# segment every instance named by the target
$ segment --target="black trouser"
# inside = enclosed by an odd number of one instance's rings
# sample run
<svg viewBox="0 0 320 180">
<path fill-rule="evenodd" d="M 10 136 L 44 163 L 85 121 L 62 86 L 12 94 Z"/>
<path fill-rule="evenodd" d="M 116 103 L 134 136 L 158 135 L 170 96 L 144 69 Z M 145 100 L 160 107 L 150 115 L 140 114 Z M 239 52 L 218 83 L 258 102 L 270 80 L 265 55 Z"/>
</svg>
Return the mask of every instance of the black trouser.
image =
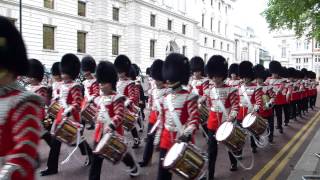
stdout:
<svg viewBox="0 0 320 180">
<path fill-rule="evenodd" d="M 138 140 L 139 139 L 140 139 L 138 132 L 136 127 L 134 127 L 131 131 L 131 133 L 133 137 L 134 138 Z"/>
<path fill-rule="evenodd" d="M 100 180 L 101 171 L 102 165 L 104 159 L 98 155 L 94 154 L 93 156 L 93 160 L 90 168 L 89 175 L 89 180 Z M 135 163 L 133 158 L 131 154 L 130 153 L 126 153 L 122 160 L 122 161 L 124 164 L 132 169 L 135 167 Z M 111 168 L 110 171 L 112 171 Z"/>
<path fill-rule="evenodd" d="M 166 149 L 160 148 L 159 157 L 159 162 L 158 169 L 157 180 L 171 180 L 172 178 L 172 174 L 169 170 L 164 168 L 163 166 L 163 162 L 168 150 Z"/>
<path fill-rule="evenodd" d="M 152 158 L 154 146 L 153 144 L 155 136 L 155 133 L 156 131 L 151 134 L 149 134 L 149 132 L 152 128 L 154 124 L 148 123 L 147 139 L 146 141 L 143 157 L 143 163 L 148 164 Z"/>
<path fill-rule="evenodd" d="M 217 141 L 214 135 L 215 135 L 215 132 L 208 130 L 208 163 L 208 178 L 209 180 L 213 180 L 214 179 L 215 169 L 215 165 L 218 152 L 218 148 Z"/>
<path fill-rule="evenodd" d="M 298 102 L 295 100 L 296 101 L 291 101 L 290 106 L 291 111 L 290 112 L 290 116 L 292 119 L 296 119 L 297 115 L 297 106 Z"/>
<path fill-rule="evenodd" d="M 310 107 L 313 109 L 314 108 L 316 104 L 317 94 L 315 95 L 310 97 Z"/>
<path fill-rule="evenodd" d="M 254 149 L 258 148 L 257 147 L 256 143 L 253 136 L 254 135 L 250 135 L 251 148 Z M 256 136 L 255 138 L 258 140 L 259 140 L 259 137 Z"/>
<path fill-rule="evenodd" d="M 289 104 L 285 104 L 283 105 L 275 105 L 274 108 L 277 119 L 277 128 L 282 129 L 282 112 L 284 112 L 285 119 L 284 122 L 287 123 L 289 122 L 289 111 L 290 107 Z"/>
<path fill-rule="evenodd" d="M 52 137 L 51 144 L 51 146 L 47 163 L 48 169 L 51 170 L 55 171 L 58 170 L 58 166 L 59 158 L 61 147 L 61 142 L 59 141 L 54 137 Z M 92 151 L 90 147 L 86 141 L 84 141 L 79 144 L 79 148 L 81 152 L 82 155 L 86 155 L 90 156 L 92 155 Z"/>
<path fill-rule="evenodd" d="M 268 121 L 268 124 L 270 133 L 268 139 L 269 137 L 269 142 L 272 142 L 273 141 L 274 127 L 274 117 L 272 114 L 271 116 L 265 117 Z"/>
<path fill-rule="evenodd" d="M 297 114 L 299 114 L 299 116 L 303 116 L 302 115 L 303 104 L 302 99 L 299 99 L 297 102 Z"/>
<path fill-rule="evenodd" d="M 41 138 L 47 143 L 49 147 L 51 147 L 51 143 L 52 139 L 51 135 L 47 130 L 42 136 Z"/>
<path fill-rule="evenodd" d="M 303 108 L 302 108 L 304 112 L 308 112 L 308 97 L 304 97 L 302 100 L 303 106 Z"/>
</svg>

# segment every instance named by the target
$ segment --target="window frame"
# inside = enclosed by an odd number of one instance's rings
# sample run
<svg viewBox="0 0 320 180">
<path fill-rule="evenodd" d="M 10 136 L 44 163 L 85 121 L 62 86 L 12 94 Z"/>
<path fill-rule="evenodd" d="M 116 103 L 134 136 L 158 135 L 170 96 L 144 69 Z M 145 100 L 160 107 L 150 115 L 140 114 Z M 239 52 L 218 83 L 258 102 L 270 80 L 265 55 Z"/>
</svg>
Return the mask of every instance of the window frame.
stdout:
<svg viewBox="0 0 320 180">
<path fill-rule="evenodd" d="M 118 35 L 112 34 L 112 55 L 114 56 L 119 55 L 120 43 L 120 36 Z M 116 49 L 113 48 L 115 48 L 114 45 L 114 39 L 116 39 L 117 40 Z M 116 50 L 116 54 L 115 52 Z"/>
<path fill-rule="evenodd" d="M 55 41 L 55 35 L 56 27 L 51 25 L 45 24 L 43 24 L 43 36 L 42 41 L 43 39 L 43 44 L 42 48 L 45 50 L 55 50 L 55 44 L 56 46 Z M 52 40 L 52 48 L 50 48 L 44 47 L 49 43 L 45 43 L 45 38 L 46 40 L 45 35 L 45 28 L 50 28 L 54 31 L 52 31 L 52 37 L 53 35 Z"/>
<path fill-rule="evenodd" d="M 156 40 L 154 39 L 150 39 L 150 52 L 149 56 L 152 58 L 156 57 L 155 56 L 155 52 Z"/>
<path fill-rule="evenodd" d="M 156 15 L 151 13 L 150 16 L 150 26 L 152 27 L 156 27 Z"/>
<path fill-rule="evenodd" d="M 77 52 L 80 53 L 86 53 L 87 49 L 87 36 L 88 32 L 82 31 L 77 31 Z M 79 34 L 83 34 L 84 36 L 84 43 L 83 41 L 84 45 L 83 44 L 84 47 L 84 51 L 82 52 L 83 51 L 79 51 Z"/>
<path fill-rule="evenodd" d="M 85 17 L 86 17 L 87 14 L 86 10 L 87 12 L 86 2 L 79 0 L 78 1 L 78 16 Z M 82 15 L 80 9 L 81 7 L 82 4 L 84 8 L 84 11 Z"/>
<path fill-rule="evenodd" d="M 54 0 L 44 0 L 43 3 L 43 7 L 49 9 L 54 9 L 55 7 L 55 6 L 54 2 L 55 4 Z M 46 5 L 46 1 L 51 1 L 51 3 L 52 7 L 47 7 Z"/>
<path fill-rule="evenodd" d="M 118 7 L 113 6 L 112 9 L 112 20 L 115 21 L 119 22 L 120 20 L 120 8 Z"/>
<path fill-rule="evenodd" d="M 167 24 L 167 30 L 172 31 L 172 27 L 173 21 L 170 19 L 168 19 Z"/>
</svg>

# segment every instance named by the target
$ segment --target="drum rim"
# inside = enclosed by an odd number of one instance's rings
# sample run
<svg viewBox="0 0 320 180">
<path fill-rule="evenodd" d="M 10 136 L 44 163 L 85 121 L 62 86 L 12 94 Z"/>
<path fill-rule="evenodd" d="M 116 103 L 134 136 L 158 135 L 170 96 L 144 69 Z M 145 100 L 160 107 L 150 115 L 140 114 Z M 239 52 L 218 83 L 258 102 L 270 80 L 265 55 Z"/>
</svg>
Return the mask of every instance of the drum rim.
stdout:
<svg viewBox="0 0 320 180">
<path fill-rule="evenodd" d="M 217 138 L 220 136 L 218 136 L 219 128 L 222 128 L 222 125 L 226 123 L 231 124 L 232 125 L 232 129 L 229 135 L 232 134 L 233 130 L 235 126 L 232 122 L 230 122 L 226 121 L 222 123 L 218 128 L 215 136 L 217 141 L 221 141 L 219 142 L 224 141 L 230 136 L 228 136 L 224 139 Z"/>
<path fill-rule="evenodd" d="M 178 155 L 175 161 L 174 160 L 172 164 L 167 166 L 164 164 L 165 160 L 167 157 L 169 153 L 169 152 L 174 145 L 177 144 L 181 144 L 183 145 L 181 153 L 182 151 L 183 153 L 186 149 L 188 145 L 187 143 L 183 142 L 177 142 L 173 145 L 172 145 L 168 152 L 166 154 L 166 156 L 165 156 L 163 161 L 162 164 L 164 168 L 170 169 L 175 166 L 177 162 L 181 159 L 183 155 L 180 153 Z"/>
</svg>

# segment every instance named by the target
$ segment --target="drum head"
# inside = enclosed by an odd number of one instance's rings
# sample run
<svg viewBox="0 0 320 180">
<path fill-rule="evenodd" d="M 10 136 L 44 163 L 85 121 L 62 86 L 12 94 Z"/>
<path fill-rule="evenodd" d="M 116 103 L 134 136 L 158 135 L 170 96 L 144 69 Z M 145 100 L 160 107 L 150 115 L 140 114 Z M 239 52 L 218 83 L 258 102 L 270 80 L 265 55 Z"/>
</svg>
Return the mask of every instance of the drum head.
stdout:
<svg viewBox="0 0 320 180">
<path fill-rule="evenodd" d="M 170 149 L 166 155 L 164 160 L 163 165 L 165 167 L 169 167 L 173 165 L 176 160 L 182 152 L 185 146 L 185 143 L 175 143 Z"/>
<path fill-rule="evenodd" d="M 247 128 L 251 126 L 255 121 L 256 120 L 256 116 L 251 113 L 247 115 L 244 119 L 242 123 L 243 128 Z"/>
<path fill-rule="evenodd" d="M 95 150 L 98 151 L 100 151 L 104 146 L 110 138 L 112 136 L 110 135 L 112 134 L 108 133 L 104 135 L 98 144 Z"/>
<path fill-rule="evenodd" d="M 216 140 L 218 141 L 222 141 L 228 138 L 232 132 L 232 131 L 234 127 L 235 126 L 231 123 L 233 122 L 224 122 L 218 129 L 216 135 Z"/>
</svg>

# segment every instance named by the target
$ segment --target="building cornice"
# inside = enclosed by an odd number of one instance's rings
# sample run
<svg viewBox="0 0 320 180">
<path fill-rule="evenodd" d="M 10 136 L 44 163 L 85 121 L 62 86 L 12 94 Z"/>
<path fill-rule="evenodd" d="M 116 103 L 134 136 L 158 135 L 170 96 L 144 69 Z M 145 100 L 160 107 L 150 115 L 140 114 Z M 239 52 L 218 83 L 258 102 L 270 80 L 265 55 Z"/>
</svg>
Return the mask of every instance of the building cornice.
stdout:
<svg viewBox="0 0 320 180">
<path fill-rule="evenodd" d="M 71 18 L 79 20 L 84 21 L 91 23 L 93 23 L 93 19 L 87 17 L 83 17 L 71 14 L 58 11 L 54 9 L 50 9 L 42 7 L 34 6 L 26 4 L 22 4 L 22 8 L 27 8 L 32 10 L 36 10 L 42 12 L 54 15 L 57 15 Z M 1 2 L 6 4 L 9 5 L 19 6 L 19 3 L 17 2 L 5 0 L 2 0 Z"/>
<path fill-rule="evenodd" d="M 135 2 L 148 7 L 154 9 L 155 9 L 162 12 L 176 17 L 184 20 L 194 24 L 199 24 L 199 22 L 190 18 L 187 17 L 171 11 L 164 8 L 160 7 L 148 2 L 141 0 L 131 0 L 133 1 L 128 1 L 128 3 L 132 3 Z"/>
<path fill-rule="evenodd" d="M 206 31 L 201 28 L 199 28 L 199 32 L 205 34 L 206 34 L 210 36 L 212 36 L 216 38 L 222 39 L 226 41 L 228 41 L 232 43 L 234 43 L 234 40 L 230 39 L 227 38 L 213 33 L 211 32 Z"/>
</svg>

